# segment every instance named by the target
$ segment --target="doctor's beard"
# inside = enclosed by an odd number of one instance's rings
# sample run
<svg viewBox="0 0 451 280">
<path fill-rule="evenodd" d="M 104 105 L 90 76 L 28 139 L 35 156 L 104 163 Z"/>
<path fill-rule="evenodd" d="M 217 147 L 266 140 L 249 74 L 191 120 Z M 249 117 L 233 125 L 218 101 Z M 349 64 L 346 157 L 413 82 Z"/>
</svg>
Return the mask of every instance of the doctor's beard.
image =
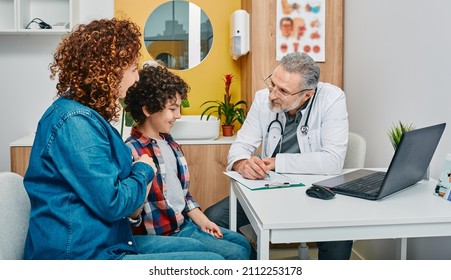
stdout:
<svg viewBox="0 0 451 280">
<path fill-rule="evenodd" d="M 285 113 L 297 108 L 300 106 L 301 100 L 303 96 L 304 95 L 300 95 L 291 105 L 285 108 L 284 107 L 281 103 L 278 102 L 276 103 L 273 101 L 268 102 L 268 106 L 271 111 L 275 113 L 280 113 L 284 112 Z M 275 105 L 279 105 L 277 107 L 273 106 Z"/>
</svg>

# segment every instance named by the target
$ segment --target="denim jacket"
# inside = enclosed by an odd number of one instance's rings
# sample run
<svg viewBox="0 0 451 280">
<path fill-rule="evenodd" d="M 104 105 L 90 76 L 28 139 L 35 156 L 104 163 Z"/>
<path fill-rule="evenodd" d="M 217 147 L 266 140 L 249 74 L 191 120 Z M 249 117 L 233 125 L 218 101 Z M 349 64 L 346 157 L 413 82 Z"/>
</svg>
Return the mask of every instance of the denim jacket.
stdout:
<svg viewBox="0 0 451 280">
<path fill-rule="evenodd" d="M 145 198 L 146 187 L 154 177 L 153 169 L 145 163 L 132 163 L 131 151 L 124 143 L 118 132 L 97 112 L 75 101 L 60 97 L 46 111 L 39 122 L 30 157 L 30 163 L 24 178 L 25 187 L 31 202 L 30 223 L 25 248 L 25 259 L 120 259 L 125 254 L 133 254 L 137 253 L 127 216 L 141 206 Z"/>
</svg>

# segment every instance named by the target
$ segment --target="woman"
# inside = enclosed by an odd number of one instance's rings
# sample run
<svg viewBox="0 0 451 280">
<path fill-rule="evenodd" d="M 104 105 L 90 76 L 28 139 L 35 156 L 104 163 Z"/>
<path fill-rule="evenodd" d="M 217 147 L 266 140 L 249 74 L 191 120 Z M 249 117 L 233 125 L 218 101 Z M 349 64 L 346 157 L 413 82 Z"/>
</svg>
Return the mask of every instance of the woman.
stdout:
<svg viewBox="0 0 451 280">
<path fill-rule="evenodd" d="M 152 159 L 146 155 L 136 159 L 133 164 L 130 150 L 123 142 L 118 132 L 110 125 L 110 121 L 117 121 L 121 107 L 118 98 L 124 98 L 129 87 L 138 81 L 138 63 L 141 35 L 137 25 L 127 20 L 113 19 L 97 20 L 79 26 L 72 32 L 63 38 L 54 55 L 54 60 L 50 67 L 52 78 L 58 77 L 57 98 L 44 114 L 39 122 L 31 154 L 29 167 L 24 178 L 24 183 L 31 202 L 30 223 L 25 248 L 25 259 L 202 259 L 223 259 L 217 254 L 190 252 L 160 254 L 159 240 L 153 237 L 133 238 L 129 223 L 139 225 L 139 215 L 142 205 L 150 190 L 156 169 Z"/>
</svg>

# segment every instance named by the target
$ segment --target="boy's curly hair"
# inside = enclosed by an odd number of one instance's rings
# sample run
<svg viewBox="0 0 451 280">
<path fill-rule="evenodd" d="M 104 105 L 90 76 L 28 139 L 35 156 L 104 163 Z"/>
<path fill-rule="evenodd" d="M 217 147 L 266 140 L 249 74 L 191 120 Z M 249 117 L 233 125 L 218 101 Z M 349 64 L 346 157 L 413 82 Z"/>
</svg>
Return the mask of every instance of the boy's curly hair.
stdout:
<svg viewBox="0 0 451 280">
<path fill-rule="evenodd" d="M 160 65 L 154 66 L 145 64 L 139 72 L 139 81 L 134 86 L 130 87 L 124 100 L 125 105 L 125 110 L 130 113 L 131 116 L 138 125 L 142 124 L 146 119 L 142 109 L 144 106 L 150 114 L 152 114 L 164 110 L 168 101 L 171 100 L 176 100 L 176 93 L 180 94 L 182 100 L 187 99 L 187 95 L 190 90 L 188 84 L 177 75 L 171 72 L 165 67 Z"/>
<path fill-rule="evenodd" d="M 51 78 L 58 77 L 57 90 L 57 96 L 63 95 L 95 110 L 107 120 L 117 121 L 121 107 L 118 101 L 118 89 L 125 70 L 138 61 L 141 47 L 141 33 L 139 27 L 130 20 L 110 19 L 95 20 L 87 24 L 80 24 L 70 33 L 63 38 L 53 56 L 55 60 L 50 64 Z"/>
</svg>

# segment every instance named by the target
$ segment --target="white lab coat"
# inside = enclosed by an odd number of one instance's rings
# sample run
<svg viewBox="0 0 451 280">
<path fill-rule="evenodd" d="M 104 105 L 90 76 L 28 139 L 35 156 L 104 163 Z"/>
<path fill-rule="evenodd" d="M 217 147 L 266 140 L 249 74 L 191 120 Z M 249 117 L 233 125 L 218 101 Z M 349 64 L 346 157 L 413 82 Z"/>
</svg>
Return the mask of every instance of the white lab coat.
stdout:
<svg viewBox="0 0 451 280">
<path fill-rule="evenodd" d="M 302 118 L 297 129 L 297 138 L 301 153 L 291 154 L 280 153 L 276 155 L 276 172 L 283 173 L 314 174 L 339 174 L 342 170 L 346 153 L 349 129 L 345 93 L 339 88 L 331 84 L 319 82 L 315 98 L 308 122 L 309 130 L 306 135 L 301 132 L 301 128 L 305 123 L 312 99 L 311 97 L 309 103 L 302 111 Z M 255 98 L 245 121 L 229 151 L 227 170 L 231 170 L 233 163 L 238 160 L 250 158 L 262 143 L 262 157 L 271 157 L 281 137 L 281 131 L 278 123 L 272 123 L 268 134 L 268 125 L 276 118 L 276 114 L 271 111 L 268 105 L 269 101 L 267 88 L 256 92 Z M 284 113 L 279 113 L 278 119 L 285 128 L 286 118 Z"/>
</svg>

